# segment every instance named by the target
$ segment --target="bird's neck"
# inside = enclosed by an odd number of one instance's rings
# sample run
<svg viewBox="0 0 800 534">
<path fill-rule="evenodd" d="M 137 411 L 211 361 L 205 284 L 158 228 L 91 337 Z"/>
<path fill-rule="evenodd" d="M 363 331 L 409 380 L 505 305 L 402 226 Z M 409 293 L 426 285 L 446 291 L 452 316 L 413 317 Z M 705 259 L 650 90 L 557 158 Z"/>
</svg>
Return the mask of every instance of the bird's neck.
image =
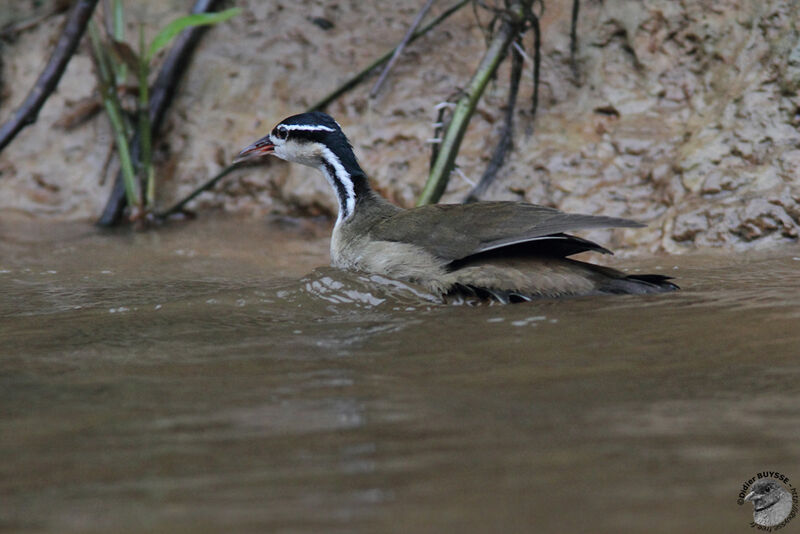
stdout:
<svg viewBox="0 0 800 534">
<path fill-rule="evenodd" d="M 322 150 L 320 162 L 318 167 L 323 173 L 333 189 L 339 205 L 337 224 L 350 219 L 355 213 L 358 207 L 375 199 L 376 195 L 370 188 L 367 176 L 361 168 L 350 146 L 343 146 L 334 148 L 327 147 Z"/>
</svg>

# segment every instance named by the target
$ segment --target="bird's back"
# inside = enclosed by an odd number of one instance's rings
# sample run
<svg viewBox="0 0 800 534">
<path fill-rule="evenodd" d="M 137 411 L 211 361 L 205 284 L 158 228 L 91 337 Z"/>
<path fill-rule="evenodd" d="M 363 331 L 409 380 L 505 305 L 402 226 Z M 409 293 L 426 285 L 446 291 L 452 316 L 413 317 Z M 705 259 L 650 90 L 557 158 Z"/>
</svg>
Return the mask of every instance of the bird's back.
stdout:
<svg viewBox="0 0 800 534">
<path fill-rule="evenodd" d="M 516 202 L 484 202 L 462 205 L 441 204 L 403 210 L 384 201 L 336 226 L 332 237 L 331 252 L 333 266 L 374 273 L 418 283 L 439 294 L 459 292 L 483 296 L 506 302 L 544 296 L 549 297 L 572 295 L 662 292 L 678 288 L 659 275 L 629 276 L 616 270 L 567 259 L 569 255 L 589 250 L 609 252 L 595 243 L 563 233 L 567 230 L 582 228 L 633 227 L 641 226 L 633 221 L 610 217 L 566 214 L 552 208 Z"/>
</svg>

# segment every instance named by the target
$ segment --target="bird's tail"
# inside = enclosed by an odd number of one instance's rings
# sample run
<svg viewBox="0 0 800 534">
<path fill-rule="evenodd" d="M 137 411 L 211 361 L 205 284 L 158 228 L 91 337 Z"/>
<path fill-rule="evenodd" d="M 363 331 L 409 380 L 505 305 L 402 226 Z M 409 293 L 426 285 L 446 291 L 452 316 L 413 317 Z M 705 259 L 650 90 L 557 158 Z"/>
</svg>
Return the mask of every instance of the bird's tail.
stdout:
<svg viewBox="0 0 800 534">
<path fill-rule="evenodd" d="M 655 274 L 646 274 L 640 275 L 628 275 L 620 277 L 610 277 L 606 279 L 604 284 L 600 288 L 602 292 L 613 294 L 650 294 L 667 292 L 679 290 L 679 286 L 670 281 L 671 277 Z"/>
</svg>

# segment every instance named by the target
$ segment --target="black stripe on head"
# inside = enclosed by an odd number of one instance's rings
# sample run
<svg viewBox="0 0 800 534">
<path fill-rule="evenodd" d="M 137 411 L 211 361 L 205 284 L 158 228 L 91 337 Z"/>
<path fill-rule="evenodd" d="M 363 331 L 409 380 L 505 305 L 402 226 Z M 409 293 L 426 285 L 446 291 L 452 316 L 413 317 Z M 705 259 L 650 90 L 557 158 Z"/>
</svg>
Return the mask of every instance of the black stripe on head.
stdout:
<svg viewBox="0 0 800 534">
<path fill-rule="evenodd" d="M 336 121 L 327 114 L 320 112 L 309 112 L 288 117 L 279 123 L 272 131 L 272 135 L 280 139 L 287 138 L 299 143 L 315 142 L 330 145 L 336 144 L 338 139 L 342 139 L 346 142 L 344 134 Z"/>
<path fill-rule="evenodd" d="M 287 138 L 300 143 L 316 142 L 324 144 L 329 144 L 329 138 L 333 132 L 321 130 L 290 130 Z"/>
<path fill-rule="evenodd" d="M 342 219 L 346 219 L 350 214 L 347 207 L 347 201 L 348 199 L 347 190 L 345 186 L 339 178 L 333 165 L 323 159 L 323 164 L 330 179 L 333 183 L 339 201 L 340 211 L 341 211 L 340 215 Z"/>
<path fill-rule="evenodd" d="M 317 142 L 325 145 L 338 157 L 343 165 L 353 177 L 364 174 L 358 163 L 348 140 L 338 123 L 328 114 L 316 111 L 294 115 L 283 120 L 272 132 L 275 136 L 278 126 L 283 125 L 289 128 L 288 137 L 296 142 Z"/>
</svg>

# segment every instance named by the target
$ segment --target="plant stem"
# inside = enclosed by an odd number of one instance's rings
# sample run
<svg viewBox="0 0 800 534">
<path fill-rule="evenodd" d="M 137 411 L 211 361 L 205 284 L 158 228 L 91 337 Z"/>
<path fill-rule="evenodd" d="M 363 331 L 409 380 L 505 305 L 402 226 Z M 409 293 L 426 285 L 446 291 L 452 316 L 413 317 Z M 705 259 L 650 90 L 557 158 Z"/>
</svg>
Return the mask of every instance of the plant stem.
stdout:
<svg viewBox="0 0 800 534">
<path fill-rule="evenodd" d="M 117 95 L 112 66 L 105 49 L 103 48 L 95 25 L 92 22 L 89 26 L 90 39 L 97 65 L 101 92 L 105 109 L 111 123 L 120 160 L 120 165 L 124 183 L 125 194 L 129 207 L 137 206 L 136 179 L 128 141 L 128 129 Z"/>
<path fill-rule="evenodd" d="M 503 164 L 507 154 L 512 149 L 513 122 L 515 107 L 522 73 L 523 59 L 521 52 L 513 49 L 509 51 L 512 57 L 509 90 L 503 125 L 499 135 L 499 139 L 489 163 L 477 185 L 473 187 L 464 200 L 465 203 L 478 201 L 494 180 Z M 521 38 L 517 38 L 517 43 L 521 43 Z"/>
<path fill-rule="evenodd" d="M 456 158 L 470 119 L 481 96 L 486 86 L 502 60 L 506 55 L 510 44 L 517 34 L 519 29 L 518 21 L 511 21 L 510 16 L 504 18 L 500 28 L 493 38 L 471 81 L 458 101 L 451 120 L 442 140 L 438 154 L 428 179 L 417 202 L 417 206 L 438 202 L 446 188 L 449 176 L 454 167 Z M 517 8 L 513 15 L 521 19 L 521 14 Z"/>
<path fill-rule="evenodd" d="M 113 0 L 112 5 L 112 32 L 113 38 L 117 41 L 124 42 L 125 38 L 124 14 L 122 0 Z M 119 86 L 125 83 L 127 75 L 127 69 L 124 62 L 118 62 L 115 66 L 115 70 L 116 84 Z"/>
<path fill-rule="evenodd" d="M 132 207 L 138 205 L 136 191 L 136 178 L 130 153 L 130 149 L 125 131 L 124 120 L 122 116 L 121 111 L 110 98 L 104 98 L 104 105 L 110 120 L 114 134 L 118 152 L 120 159 L 120 164 L 124 179 L 126 196 L 128 205 Z"/>
<path fill-rule="evenodd" d="M 149 118 L 151 126 L 151 139 L 157 136 L 164 118 L 166 111 L 172 99 L 181 76 L 189 65 L 191 55 L 200 37 L 207 27 L 194 27 L 185 30 L 179 35 L 164 60 L 150 92 L 149 113 Z M 107 227 L 115 225 L 121 221 L 127 197 L 124 184 L 124 176 L 120 173 L 116 178 L 111 193 L 101 216 L 97 222 L 99 226 Z M 213 10 L 220 0 L 195 0 L 191 13 L 201 13 Z M 131 141 L 131 152 L 133 157 L 137 159 L 141 148 L 140 141 L 137 134 Z"/>
<path fill-rule="evenodd" d="M 144 26 L 140 24 L 139 29 L 139 66 L 137 75 L 139 87 L 138 115 L 139 119 L 139 131 L 141 146 L 140 167 L 142 190 L 144 196 L 143 203 L 147 210 L 152 210 L 154 206 L 155 192 L 155 183 L 152 159 L 151 124 L 149 114 L 149 89 L 148 84 L 149 64 L 145 56 Z"/>
</svg>

